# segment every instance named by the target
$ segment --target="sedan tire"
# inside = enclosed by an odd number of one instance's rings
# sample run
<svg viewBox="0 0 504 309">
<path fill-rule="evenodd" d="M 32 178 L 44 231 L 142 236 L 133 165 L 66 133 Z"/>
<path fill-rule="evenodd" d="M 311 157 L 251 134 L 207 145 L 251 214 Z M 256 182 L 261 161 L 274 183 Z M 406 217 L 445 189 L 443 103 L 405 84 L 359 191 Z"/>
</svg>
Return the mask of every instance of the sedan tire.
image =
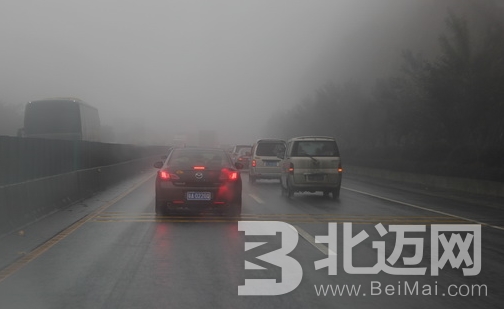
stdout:
<svg viewBox="0 0 504 309">
<path fill-rule="evenodd" d="M 157 200 L 154 202 L 156 203 L 155 206 L 156 215 L 160 216 L 164 216 L 168 214 L 166 207 L 166 202 Z"/>
</svg>

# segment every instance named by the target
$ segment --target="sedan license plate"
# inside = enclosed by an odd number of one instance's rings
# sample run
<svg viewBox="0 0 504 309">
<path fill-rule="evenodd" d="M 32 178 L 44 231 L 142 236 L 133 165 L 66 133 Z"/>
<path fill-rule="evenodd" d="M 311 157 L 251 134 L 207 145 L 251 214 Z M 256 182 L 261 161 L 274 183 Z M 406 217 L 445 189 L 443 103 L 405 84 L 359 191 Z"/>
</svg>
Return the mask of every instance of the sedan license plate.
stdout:
<svg viewBox="0 0 504 309">
<path fill-rule="evenodd" d="M 318 174 L 314 175 L 306 175 L 306 177 L 307 181 L 311 181 L 318 182 L 324 181 L 324 177 L 325 178 L 323 174 Z"/>
<path fill-rule="evenodd" d="M 196 201 L 207 201 L 211 200 L 211 192 L 187 192 L 186 195 L 187 200 Z"/>
<path fill-rule="evenodd" d="M 276 161 L 265 161 L 264 164 L 265 162 L 265 166 L 272 167 L 276 167 L 278 166 L 278 162 Z"/>
</svg>

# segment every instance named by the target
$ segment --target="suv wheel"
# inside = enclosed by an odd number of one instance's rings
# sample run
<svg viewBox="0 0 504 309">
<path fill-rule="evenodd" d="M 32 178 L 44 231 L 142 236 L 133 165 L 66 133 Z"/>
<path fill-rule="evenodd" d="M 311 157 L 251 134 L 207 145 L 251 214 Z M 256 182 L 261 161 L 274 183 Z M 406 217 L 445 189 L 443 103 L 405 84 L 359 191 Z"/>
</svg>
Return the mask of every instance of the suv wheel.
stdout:
<svg viewBox="0 0 504 309">
<path fill-rule="evenodd" d="M 287 179 L 287 187 L 286 191 L 287 193 L 287 197 L 292 198 L 294 194 L 294 191 L 291 185 L 290 184 L 290 183 Z"/>
<path fill-rule="evenodd" d="M 282 196 L 286 196 L 288 195 L 288 191 L 287 190 L 280 181 L 281 193 Z"/>
<path fill-rule="evenodd" d="M 335 199 L 339 199 L 340 193 L 340 187 L 338 187 L 338 188 L 332 191 L 332 198 Z"/>
</svg>

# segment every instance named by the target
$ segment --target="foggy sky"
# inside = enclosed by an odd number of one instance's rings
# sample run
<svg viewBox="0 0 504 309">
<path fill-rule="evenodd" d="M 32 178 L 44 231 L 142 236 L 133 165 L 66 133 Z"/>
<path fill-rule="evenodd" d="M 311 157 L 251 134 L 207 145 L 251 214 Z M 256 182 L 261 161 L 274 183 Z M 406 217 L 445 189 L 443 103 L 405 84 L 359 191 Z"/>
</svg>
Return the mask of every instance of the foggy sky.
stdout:
<svg viewBox="0 0 504 309">
<path fill-rule="evenodd" d="M 412 13 L 436 1 L 432 0 L 303 0 L 253 0 L 107 1 L 68 1 L 2 1 L 0 5 L 0 36 L 2 44 L 0 62 L 0 102 L 18 104 L 38 99 L 61 96 L 78 97 L 99 109 L 103 124 L 137 123 L 168 135 L 201 129 L 218 129 L 221 143 L 251 142 L 260 137 L 270 114 L 277 110 L 290 108 L 330 79 L 353 79 L 359 81 L 385 73 L 396 66 L 395 60 L 403 46 L 406 30 L 419 25 L 407 23 Z M 442 22 L 444 11 L 436 7 L 432 20 L 425 21 L 425 27 Z M 426 33 L 422 39 L 431 42 L 439 33 Z M 383 44 L 384 38 L 391 43 Z"/>
</svg>

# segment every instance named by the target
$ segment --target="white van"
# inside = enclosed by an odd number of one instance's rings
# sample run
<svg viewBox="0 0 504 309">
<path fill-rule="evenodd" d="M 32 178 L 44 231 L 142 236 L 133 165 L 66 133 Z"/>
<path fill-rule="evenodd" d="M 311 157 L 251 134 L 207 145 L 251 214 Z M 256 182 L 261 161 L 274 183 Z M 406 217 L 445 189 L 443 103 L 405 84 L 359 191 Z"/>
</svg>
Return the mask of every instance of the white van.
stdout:
<svg viewBox="0 0 504 309">
<path fill-rule="evenodd" d="M 342 171 L 341 160 L 337 144 L 334 138 L 321 136 L 306 136 L 289 139 L 286 145 L 286 151 L 278 157 L 282 159 L 281 170 L 281 180 L 282 194 L 289 197 L 293 196 L 294 192 L 311 192 L 322 191 L 324 196 L 328 196 L 330 192 L 335 200 L 339 197 L 342 177 Z"/>
<path fill-rule="evenodd" d="M 280 139 L 259 139 L 253 145 L 251 153 L 249 175 L 249 182 L 253 183 L 258 179 L 279 179 L 281 170 L 280 164 L 282 160 L 277 157 L 278 153 L 283 153 L 285 150 L 285 141 Z"/>
</svg>

